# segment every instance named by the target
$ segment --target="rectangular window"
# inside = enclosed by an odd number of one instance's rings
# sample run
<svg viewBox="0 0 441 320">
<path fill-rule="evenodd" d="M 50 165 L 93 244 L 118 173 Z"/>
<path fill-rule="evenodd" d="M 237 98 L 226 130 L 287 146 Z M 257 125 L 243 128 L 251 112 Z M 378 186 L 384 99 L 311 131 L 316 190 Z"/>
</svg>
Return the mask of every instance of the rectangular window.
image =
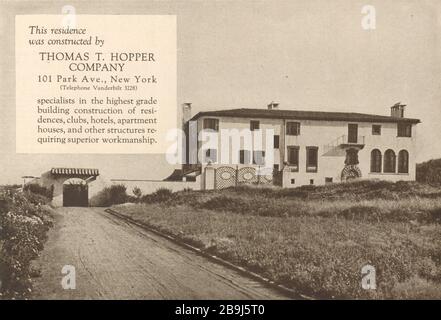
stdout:
<svg viewBox="0 0 441 320">
<path fill-rule="evenodd" d="M 291 179 L 291 184 L 294 185 L 295 183 L 295 179 Z"/>
<path fill-rule="evenodd" d="M 400 137 L 411 137 L 412 133 L 412 125 L 407 123 L 398 123 L 397 126 L 397 136 Z"/>
<path fill-rule="evenodd" d="M 372 125 L 372 135 L 381 135 L 381 125 Z"/>
<path fill-rule="evenodd" d="M 264 161 L 265 155 L 265 151 L 260 151 L 260 150 L 258 151 L 254 151 L 253 154 L 253 164 L 258 165 L 262 165 L 262 167 L 265 163 L 265 159 Z"/>
<path fill-rule="evenodd" d="M 306 147 L 306 171 L 309 172 L 317 172 L 318 170 L 318 147 Z"/>
<path fill-rule="evenodd" d="M 310 185 L 314 185 L 314 179 L 310 179 Z"/>
<path fill-rule="evenodd" d="M 239 158 L 240 164 L 250 164 L 251 161 L 250 156 L 250 151 L 248 150 L 240 150 Z"/>
<path fill-rule="evenodd" d="M 325 184 L 328 184 L 333 183 L 333 178 L 331 177 L 326 177 L 325 180 Z"/>
<path fill-rule="evenodd" d="M 298 122 L 287 122 L 286 125 L 286 135 L 291 135 L 296 136 L 300 135 L 300 123 Z"/>
<path fill-rule="evenodd" d="M 206 157 L 206 162 L 215 163 L 217 162 L 217 150 L 215 149 L 207 149 L 205 153 Z"/>
<path fill-rule="evenodd" d="M 275 149 L 279 149 L 280 137 L 279 135 L 274 135 L 274 147 Z"/>
<path fill-rule="evenodd" d="M 207 119 L 203 119 L 203 129 L 208 129 L 216 131 L 219 131 L 219 121 L 218 119 L 210 118 L 205 118 Z"/>
<path fill-rule="evenodd" d="M 252 131 L 259 130 L 260 128 L 260 122 L 258 121 L 253 120 L 251 121 L 250 122 L 250 130 Z"/>
<path fill-rule="evenodd" d="M 297 146 L 288 146 L 287 149 L 287 153 L 288 165 L 294 167 L 295 171 L 298 171 L 299 161 L 299 147 Z"/>
</svg>

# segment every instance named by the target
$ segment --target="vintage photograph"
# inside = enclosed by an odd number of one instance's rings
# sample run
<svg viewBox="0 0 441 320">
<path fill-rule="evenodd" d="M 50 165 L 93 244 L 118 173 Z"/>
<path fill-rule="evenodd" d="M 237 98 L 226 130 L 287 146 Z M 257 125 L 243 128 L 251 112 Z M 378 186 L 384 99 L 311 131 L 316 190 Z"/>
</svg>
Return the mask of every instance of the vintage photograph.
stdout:
<svg viewBox="0 0 441 320">
<path fill-rule="evenodd" d="M 361 1 L 357 0 L 217 1 L 1 1 L 1 57 L 0 176 L 0 300 L 231 300 L 232 306 L 217 310 L 183 304 L 172 311 L 176 315 L 264 315 L 262 300 L 386 300 L 441 299 L 441 2 L 434 0 Z M 253 307 L 232 303 L 242 300 L 257 300 Z"/>
</svg>

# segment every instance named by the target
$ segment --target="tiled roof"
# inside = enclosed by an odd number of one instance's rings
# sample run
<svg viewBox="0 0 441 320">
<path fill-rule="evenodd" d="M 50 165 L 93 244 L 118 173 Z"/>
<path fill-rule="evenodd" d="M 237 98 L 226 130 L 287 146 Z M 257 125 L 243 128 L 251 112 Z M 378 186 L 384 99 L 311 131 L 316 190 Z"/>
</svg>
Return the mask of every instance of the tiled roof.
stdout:
<svg viewBox="0 0 441 320">
<path fill-rule="evenodd" d="M 51 170 L 51 174 L 56 175 L 75 175 L 94 176 L 98 176 L 99 174 L 99 170 L 97 169 L 77 168 L 52 168 Z"/>
<path fill-rule="evenodd" d="M 195 120 L 204 116 L 221 116 L 230 117 L 253 118 L 284 119 L 311 120 L 342 121 L 365 122 L 384 122 L 396 123 L 400 122 L 419 123 L 420 119 L 405 118 L 359 113 L 337 112 L 325 112 L 311 111 L 268 109 L 255 109 L 242 108 L 238 109 L 234 109 L 202 112 L 197 113 L 191 120 Z"/>
</svg>

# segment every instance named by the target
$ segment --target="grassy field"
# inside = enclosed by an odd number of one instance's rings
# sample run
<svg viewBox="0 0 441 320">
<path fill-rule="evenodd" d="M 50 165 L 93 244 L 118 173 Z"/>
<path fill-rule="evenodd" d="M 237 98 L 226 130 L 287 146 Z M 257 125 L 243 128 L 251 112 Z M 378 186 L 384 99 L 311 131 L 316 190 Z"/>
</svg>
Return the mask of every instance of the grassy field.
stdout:
<svg viewBox="0 0 441 320">
<path fill-rule="evenodd" d="M 441 298 L 441 189 L 424 184 L 403 182 L 395 183 L 368 181 L 315 187 L 311 186 L 292 189 L 281 189 L 246 187 L 216 191 L 187 191 L 172 193 L 167 190 L 160 190 L 143 198 L 144 203 L 119 205 L 115 207 L 118 211 L 170 234 L 176 235 L 181 239 L 301 292 L 319 298 L 378 298 L 382 299 L 415 298 Z M 361 286 L 361 269 L 368 263 L 376 268 L 377 290 L 364 290 Z"/>
</svg>

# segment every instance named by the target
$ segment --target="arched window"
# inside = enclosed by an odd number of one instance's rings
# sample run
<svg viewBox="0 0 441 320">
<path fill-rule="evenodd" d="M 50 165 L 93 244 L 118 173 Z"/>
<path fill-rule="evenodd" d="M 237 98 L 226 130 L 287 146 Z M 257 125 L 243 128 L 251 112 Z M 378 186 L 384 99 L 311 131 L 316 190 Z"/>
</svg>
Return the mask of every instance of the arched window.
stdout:
<svg viewBox="0 0 441 320">
<path fill-rule="evenodd" d="M 398 155 L 398 172 L 401 173 L 408 173 L 409 171 L 409 156 L 408 151 L 404 150 L 401 150 Z"/>
<path fill-rule="evenodd" d="M 377 149 L 375 149 L 371 151 L 371 172 L 374 173 L 381 173 L 382 167 L 382 158 L 381 151 Z"/>
<path fill-rule="evenodd" d="M 387 173 L 395 173 L 396 171 L 396 156 L 394 151 L 390 149 L 389 149 L 385 152 L 384 157 L 384 172 Z"/>
</svg>

